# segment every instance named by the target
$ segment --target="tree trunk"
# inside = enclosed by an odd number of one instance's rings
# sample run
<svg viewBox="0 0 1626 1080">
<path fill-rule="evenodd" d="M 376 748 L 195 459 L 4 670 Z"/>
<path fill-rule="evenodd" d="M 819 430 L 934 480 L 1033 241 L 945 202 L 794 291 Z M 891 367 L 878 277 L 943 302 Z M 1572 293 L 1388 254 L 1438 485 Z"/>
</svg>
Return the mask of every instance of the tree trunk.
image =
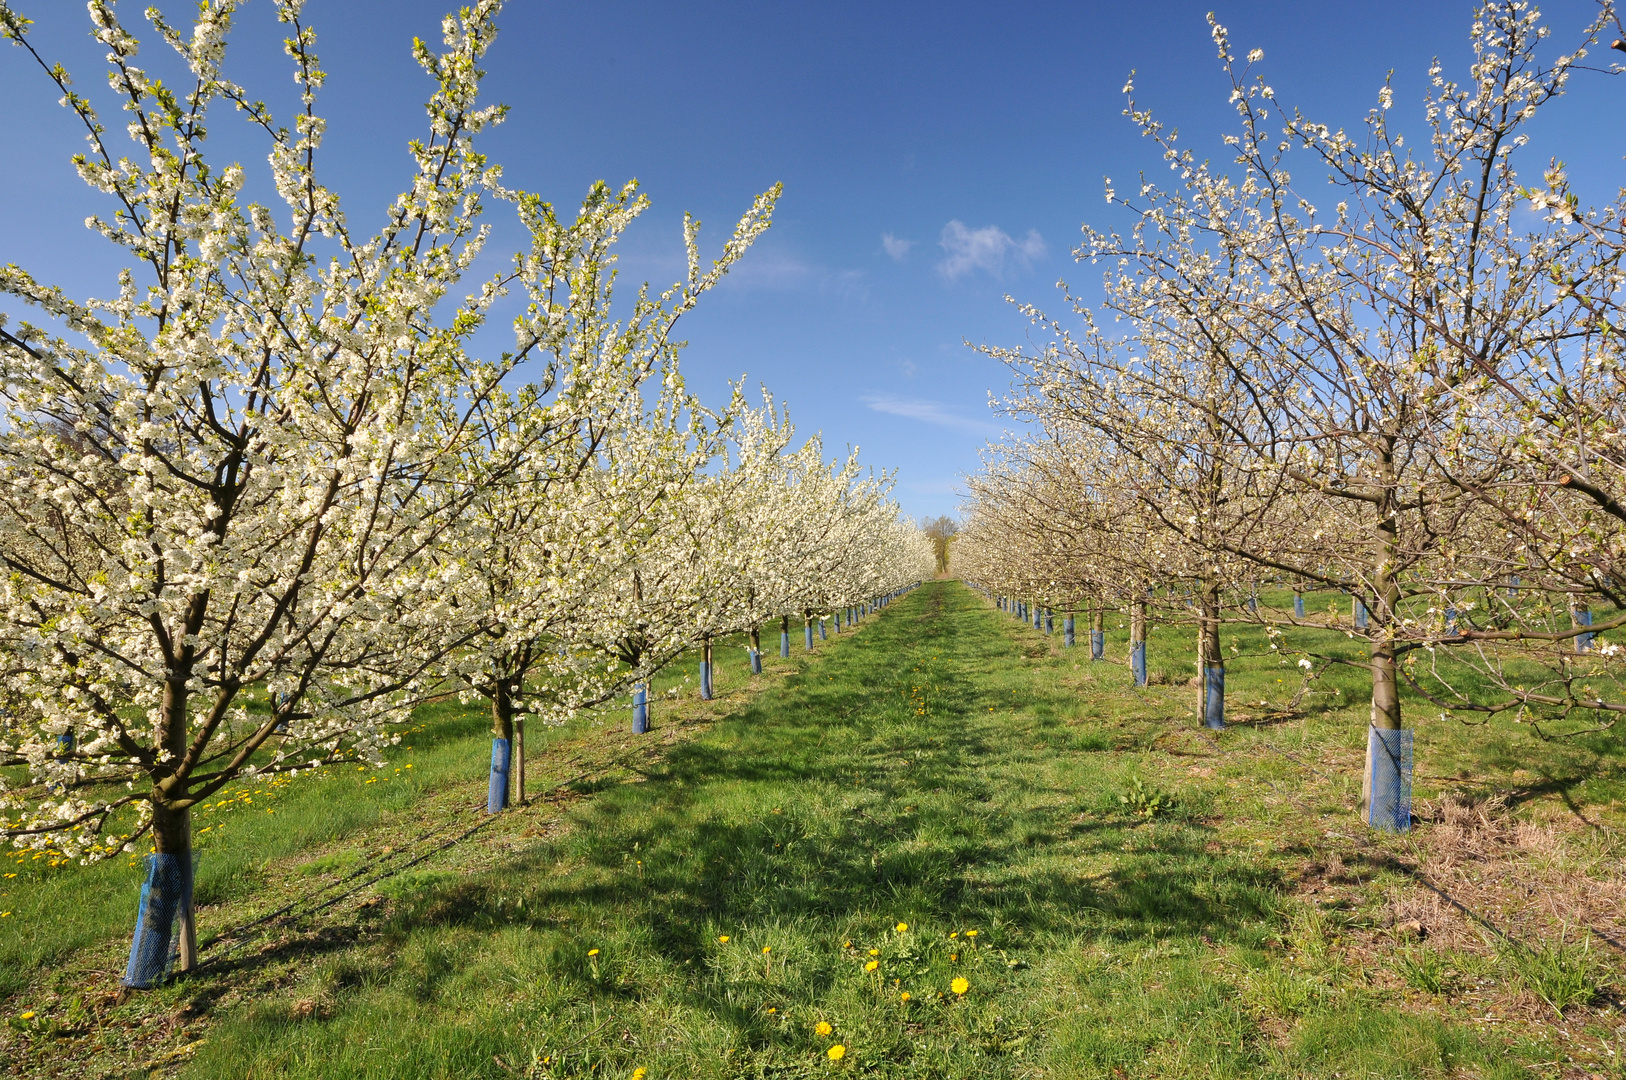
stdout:
<svg viewBox="0 0 1626 1080">
<path fill-rule="evenodd" d="M 1398 528 L 1391 497 L 1379 505 L 1374 534 L 1374 567 L 1372 587 L 1377 610 L 1368 612 L 1368 636 L 1372 687 L 1370 717 L 1371 728 L 1398 731 L 1403 727 L 1398 690 L 1394 632 L 1400 597 L 1399 583 L 1394 571 L 1398 547 Z M 1363 819 L 1371 824 L 1373 767 L 1388 763 L 1373 761 L 1373 738 L 1369 736 L 1367 742 L 1367 759 L 1363 777 L 1361 810 Z"/>
<path fill-rule="evenodd" d="M 493 751 L 488 797 L 488 812 L 495 812 L 505 809 L 510 805 L 510 774 L 512 770 L 514 735 L 513 685 L 507 678 L 500 678 L 491 686 L 490 695 L 492 719 Z"/>
<path fill-rule="evenodd" d="M 1147 610 L 1147 602 L 1145 598 L 1135 600 L 1132 611 L 1130 631 L 1131 645 L 1131 663 L 1134 674 L 1135 685 L 1147 686 L 1148 674 L 1146 664 Z"/>
<path fill-rule="evenodd" d="M 185 879 L 191 881 L 192 855 L 188 776 L 177 771 L 159 782 L 153 807 L 153 830 L 154 848 L 158 854 L 175 856 Z M 186 685 L 190 675 L 190 651 L 188 646 L 186 661 L 166 682 L 161 709 L 164 725 L 162 742 L 170 760 L 179 768 L 187 751 L 188 733 L 188 696 Z M 197 964 L 195 906 L 192 902 L 191 889 L 186 888 L 184 902 L 177 911 L 180 927 L 179 972 L 191 971 Z"/>
<path fill-rule="evenodd" d="M 516 741 L 515 764 L 516 788 L 516 802 L 522 806 L 526 804 L 526 787 L 525 728 L 523 715 L 515 718 L 514 723 Z"/>
<path fill-rule="evenodd" d="M 1224 727 L 1224 661 L 1220 636 L 1221 597 L 1218 582 L 1204 581 L 1199 583 L 1199 649 L 1200 715 L 1205 726 L 1216 729 Z"/>
<path fill-rule="evenodd" d="M 176 809 L 163 803 L 155 803 L 153 810 L 153 834 L 154 846 L 158 854 L 174 856 L 182 868 L 182 873 L 189 878 L 192 862 L 190 808 Z M 184 893 L 185 902 L 177 909 L 176 917 L 179 922 L 179 953 L 176 970 L 183 972 L 193 970 L 197 965 L 197 947 L 195 906 L 192 902 L 191 889 L 187 888 Z"/>
</svg>

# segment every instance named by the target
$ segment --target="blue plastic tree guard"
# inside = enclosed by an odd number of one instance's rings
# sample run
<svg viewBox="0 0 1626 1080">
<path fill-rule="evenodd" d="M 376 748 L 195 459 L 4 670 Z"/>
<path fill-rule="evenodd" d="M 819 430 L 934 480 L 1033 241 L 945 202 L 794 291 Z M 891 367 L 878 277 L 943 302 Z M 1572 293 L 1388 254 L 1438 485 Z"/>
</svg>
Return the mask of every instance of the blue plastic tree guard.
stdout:
<svg viewBox="0 0 1626 1080">
<path fill-rule="evenodd" d="M 1147 685 L 1146 642 L 1142 640 L 1134 643 L 1131 650 L 1131 663 L 1135 686 L 1143 687 Z"/>
<path fill-rule="evenodd" d="M 713 700 L 711 664 L 703 658 L 700 662 L 700 691 L 702 700 Z"/>
<path fill-rule="evenodd" d="M 177 916 L 191 909 L 194 872 L 192 855 L 154 854 L 146 856 L 147 875 L 141 890 L 137 921 L 123 985 L 137 989 L 149 989 L 164 981 L 178 953 L 180 941 Z"/>
<path fill-rule="evenodd" d="M 814 633 L 811 621 L 804 624 L 805 642 L 806 651 L 811 652 L 814 648 Z"/>
<path fill-rule="evenodd" d="M 647 684 L 639 683 L 634 686 L 633 695 L 632 730 L 633 734 L 643 734 L 649 731 L 649 713 Z"/>
<path fill-rule="evenodd" d="M 1368 610 L 1363 600 L 1357 597 L 1354 601 L 1355 610 L 1354 611 L 1356 628 L 1367 629 L 1369 620 Z"/>
<path fill-rule="evenodd" d="M 1092 629 L 1090 633 L 1091 651 L 1091 657 L 1092 661 L 1104 660 L 1104 631 Z"/>
<path fill-rule="evenodd" d="M 1305 608 L 1304 597 L 1302 593 L 1295 593 L 1294 600 L 1294 612 L 1296 617 L 1301 618 L 1305 617 Z"/>
<path fill-rule="evenodd" d="M 1075 617 L 1070 614 L 1064 617 L 1063 631 L 1064 635 L 1064 647 L 1070 647 L 1074 646 L 1075 640 Z"/>
<path fill-rule="evenodd" d="M 749 652 L 752 673 L 756 675 L 763 674 L 761 651 L 757 649 L 750 649 Z"/>
<path fill-rule="evenodd" d="M 782 630 L 781 635 L 781 647 L 780 654 L 782 658 L 789 658 L 790 654 L 789 637 L 788 630 Z"/>
<path fill-rule="evenodd" d="M 1044 617 L 1044 632 L 1048 635 L 1053 634 L 1054 630 L 1053 610 L 1046 607 Z"/>
<path fill-rule="evenodd" d="M 1369 794 L 1367 823 L 1374 829 L 1393 832 L 1409 831 L 1411 823 L 1411 796 L 1413 761 L 1413 732 L 1409 729 L 1395 730 L 1370 727 L 1369 734 L 1367 790 Z"/>
<path fill-rule="evenodd" d="M 496 813 L 505 809 L 508 805 L 509 777 L 511 765 L 511 746 L 509 740 L 498 737 L 493 739 L 488 792 L 488 813 Z"/>
<path fill-rule="evenodd" d="M 1588 651 L 1595 635 L 1589 631 L 1575 636 L 1575 652 L 1580 653 Z M 1591 626 L 1593 622 L 1593 615 L 1588 607 L 1580 607 L 1575 610 L 1575 621 L 1578 626 Z"/>
</svg>

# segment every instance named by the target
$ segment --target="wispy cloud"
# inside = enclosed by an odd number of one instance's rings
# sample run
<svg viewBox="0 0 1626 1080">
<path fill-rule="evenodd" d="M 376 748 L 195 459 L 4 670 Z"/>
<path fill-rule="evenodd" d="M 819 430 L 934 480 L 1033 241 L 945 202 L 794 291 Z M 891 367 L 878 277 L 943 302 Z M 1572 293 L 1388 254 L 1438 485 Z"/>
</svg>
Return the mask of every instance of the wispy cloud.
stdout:
<svg viewBox="0 0 1626 1080">
<path fill-rule="evenodd" d="M 902 261 L 914 245 L 915 241 L 896 237 L 890 233 L 883 233 L 882 238 L 882 244 L 885 251 L 894 261 Z"/>
<path fill-rule="evenodd" d="M 1008 261 L 1027 269 L 1032 259 L 1042 256 L 1047 249 L 1037 230 L 1031 230 L 1020 242 L 994 225 L 972 230 L 958 220 L 951 220 L 942 231 L 939 243 L 948 256 L 939 265 L 939 270 L 950 282 L 975 270 L 982 270 L 997 278 L 1003 277 Z"/>
<path fill-rule="evenodd" d="M 1002 430 L 999 426 L 984 420 L 960 415 L 938 402 L 925 399 L 900 397 L 887 395 L 870 395 L 860 399 L 870 410 L 885 414 L 899 416 L 938 426 L 953 428 L 985 435 L 998 435 Z"/>
<path fill-rule="evenodd" d="M 863 270 L 837 268 L 809 262 L 792 254 L 759 247 L 748 252 L 733 266 L 724 280 L 724 287 L 773 292 L 801 292 L 835 296 L 844 300 L 865 301 L 868 297 L 868 287 Z M 686 271 L 686 262 L 681 254 L 646 253 L 620 256 L 617 264 L 626 277 L 635 281 L 646 280 L 657 286 L 681 279 Z"/>
<path fill-rule="evenodd" d="M 794 256 L 770 251 L 753 250 L 731 269 L 728 277 L 739 287 L 786 292 L 815 292 L 835 295 L 844 299 L 864 299 L 869 293 L 861 270 L 834 268 L 811 263 Z"/>
</svg>

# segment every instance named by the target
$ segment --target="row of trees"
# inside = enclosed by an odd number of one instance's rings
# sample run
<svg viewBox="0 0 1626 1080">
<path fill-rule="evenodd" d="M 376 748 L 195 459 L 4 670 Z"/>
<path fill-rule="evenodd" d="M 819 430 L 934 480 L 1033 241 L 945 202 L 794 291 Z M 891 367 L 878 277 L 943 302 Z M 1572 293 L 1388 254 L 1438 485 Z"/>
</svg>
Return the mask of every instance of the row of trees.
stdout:
<svg viewBox="0 0 1626 1080">
<path fill-rule="evenodd" d="M 674 327 L 768 226 L 778 187 L 757 198 L 709 266 L 700 257 L 697 222 L 686 220 L 687 274 L 672 287 L 612 303 L 616 241 L 648 205 L 635 186 L 594 185 L 574 216 L 506 182 L 475 144 L 506 112 L 477 100 L 500 0 L 481 0 L 444 22 L 442 49 L 415 42 L 415 58 L 434 82 L 426 137 L 410 145 L 414 174 L 376 232 L 356 232 L 317 170 L 325 125 L 315 106 L 323 75 L 298 0 L 278 2 L 300 101 L 291 121 L 279 121 L 223 70 L 236 0 L 205 0 L 189 33 L 149 10 L 153 30 L 174 53 L 157 75 L 137 66 L 137 41 L 105 0 L 88 5 L 135 152 L 118 156 L 94 104 L 30 45 L 27 19 L 0 0 L 0 30 L 54 82 L 89 141 L 74 166 L 113 206 L 89 224 L 129 256 L 113 299 L 77 300 L 14 265 L 0 270 L 0 295 L 34 310 L 38 323 L 0 316 L 0 559 L 7 571 L 0 593 L 0 828 L 15 841 L 87 861 L 134 849 L 149 831 L 156 858 L 127 981 L 145 986 L 163 966 L 173 915 L 190 911 L 191 809 L 240 776 L 303 772 L 344 757 L 380 762 L 401 720 L 427 696 L 456 692 L 489 703 L 494 727 L 493 809 L 507 804 L 508 747 L 525 715 L 555 721 L 637 687 L 684 650 L 777 616 L 810 618 L 894 592 L 931 572 L 931 543 L 899 518 L 887 478 L 863 475 L 854 457 L 828 462 L 816 437 L 793 450 L 793 427 L 770 401 L 753 408 L 736 386 L 726 407 L 709 408 L 683 382 Z M 234 109 L 266 142 L 269 175 L 253 183 L 240 165 L 211 165 L 204 153 L 210 109 Z M 490 201 L 512 204 L 529 239 L 507 267 L 457 295 L 488 242 L 480 217 Z M 499 304 L 518 296 L 512 348 L 490 357 L 474 344 Z"/>
<path fill-rule="evenodd" d="M 1548 734 L 1608 727 L 1626 708 L 1613 646 L 1594 636 L 1626 624 L 1626 470 L 1622 451 L 1625 201 L 1584 209 L 1555 161 L 1533 189 L 1517 173 L 1531 126 L 1619 21 L 1608 2 L 1568 53 L 1555 54 L 1540 16 L 1525 5 L 1501 0 L 1480 6 L 1471 25 L 1474 61 L 1462 83 L 1430 67 L 1423 138 L 1410 142 L 1391 124 L 1392 90 L 1386 83 L 1356 135 L 1286 109 L 1258 71 L 1261 51 L 1238 60 L 1223 27 L 1209 20 L 1238 121 L 1222 165 L 1202 161 L 1136 101 L 1131 82 L 1126 115 L 1156 144 L 1175 179 L 1106 195 L 1134 218 L 1126 233 L 1086 230 L 1076 256 L 1110 266 L 1096 308 L 1068 294 L 1068 321 L 1024 307 L 1044 336 L 1040 349 L 989 349 L 1016 374 L 1008 411 L 1032 422 L 1034 434 L 990 449 L 955 550 L 965 572 L 993 589 L 1044 604 L 1142 610 L 1196 625 L 1206 720 L 1223 723 L 1223 621 L 1263 621 L 1278 644 L 1309 658 L 1324 639 L 1299 629 L 1337 629 L 1364 640 L 1372 688 L 1367 784 L 1380 780 L 1402 739 L 1401 684 L 1445 714 L 1474 721 L 1507 714 Z M 1348 593 L 1350 608 L 1305 612 L 1304 591 Z M 1262 583 L 1296 590 L 1292 610 L 1257 603 Z"/>
</svg>

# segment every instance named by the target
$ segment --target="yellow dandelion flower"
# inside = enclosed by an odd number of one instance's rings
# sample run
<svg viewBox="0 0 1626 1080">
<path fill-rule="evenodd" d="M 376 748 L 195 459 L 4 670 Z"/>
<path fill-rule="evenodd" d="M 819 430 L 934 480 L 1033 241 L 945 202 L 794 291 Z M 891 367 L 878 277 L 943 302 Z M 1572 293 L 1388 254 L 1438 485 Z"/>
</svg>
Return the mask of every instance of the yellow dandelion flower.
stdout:
<svg viewBox="0 0 1626 1080">
<path fill-rule="evenodd" d="M 631 1080 L 645 1080 L 647 1070 L 643 1067 L 637 1067 L 631 1075 Z"/>
<path fill-rule="evenodd" d="M 950 936 L 951 940 L 959 938 L 959 932 L 951 932 Z"/>
<path fill-rule="evenodd" d="M 950 990 L 957 995 L 963 995 L 969 990 L 969 983 L 967 979 L 963 977 L 957 977 L 951 981 Z"/>
<path fill-rule="evenodd" d="M 877 956 L 879 953 L 879 949 L 872 948 L 868 951 L 868 955 L 873 956 Z"/>
<path fill-rule="evenodd" d="M 827 1049 L 827 1056 L 834 1061 L 839 1061 L 846 1055 L 846 1047 L 841 1044 L 836 1044 Z"/>
<path fill-rule="evenodd" d="M 832 1025 L 825 1021 L 820 1021 L 815 1026 L 815 1031 L 818 1036 L 827 1036 L 833 1032 Z"/>
<path fill-rule="evenodd" d="M 872 959 L 865 964 L 864 969 L 867 972 L 876 970 L 879 965 L 878 961 Z"/>
<path fill-rule="evenodd" d="M 767 1011 L 769 1014 L 773 1014 L 777 1013 L 777 1007 L 768 1007 Z"/>
<path fill-rule="evenodd" d="M 898 922 L 895 927 L 895 931 L 899 933 L 907 932 L 909 925 L 907 922 Z"/>
<path fill-rule="evenodd" d="M 762 952 L 765 956 L 771 952 L 771 946 L 764 946 Z"/>
<path fill-rule="evenodd" d="M 592 957 L 597 956 L 601 950 L 595 948 L 588 951 L 587 956 Z"/>
<path fill-rule="evenodd" d="M 903 991 L 900 996 L 900 1000 L 904 1002 L 911 1000 L 912 996 L 908 991 Z"/>
<path fill-rule="evenodd" d="M 966 931 L 966 937 L 975 937 L 978 935 L 979 931 L 975 929 Z"/>
<path fill-rule="evenodd" d="M 726 943 L 731 940 L 730 935 L 723 934 L 725 935 L 719 935 L 717 939 L 719 943 Z"/>
<path fill-rule="evenodd" d="M 853 943 L 849 940 L 845 940 L 843 948 L 851 948 Z"/>
</svg>

